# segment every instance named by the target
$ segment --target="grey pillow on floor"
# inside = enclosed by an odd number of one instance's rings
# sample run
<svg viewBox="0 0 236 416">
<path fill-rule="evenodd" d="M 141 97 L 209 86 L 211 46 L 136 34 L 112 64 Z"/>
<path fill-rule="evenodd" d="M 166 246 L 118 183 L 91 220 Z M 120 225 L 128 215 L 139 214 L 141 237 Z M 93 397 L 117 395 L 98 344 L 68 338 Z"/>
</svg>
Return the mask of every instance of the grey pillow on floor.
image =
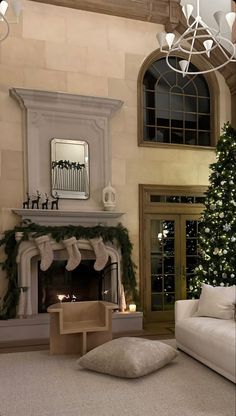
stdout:
<svg viewBox="0 0 236 416">
<path fill-rule="evenodd" d="M 174 348 L 162 342 L 142 338 L 130 337 L 124 337 L 115 339 L 97 347 L 78 359 L 77 362 L 81 367 L 98 372 L 108 374 L 119 377 L 130 378 L 135 378 L 143 376 L 152 372 L 164 366 L 176 357 L 178 353 Z"/>
</svg>

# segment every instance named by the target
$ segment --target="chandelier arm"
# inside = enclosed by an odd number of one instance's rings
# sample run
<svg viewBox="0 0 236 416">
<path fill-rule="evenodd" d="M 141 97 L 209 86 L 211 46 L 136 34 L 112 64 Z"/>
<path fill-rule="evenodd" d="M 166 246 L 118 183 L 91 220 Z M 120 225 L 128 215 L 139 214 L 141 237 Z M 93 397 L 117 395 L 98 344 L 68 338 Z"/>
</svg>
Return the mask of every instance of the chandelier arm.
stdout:
<svg viewBox="0 0 236 416">
<path fill-rule="evenodd" d="M 9 24 L 7 20 L 4 15 L 0 12 L 0 18 L 6 25 L 6 31 L 5 35 L 2 35 L 4 36 L 0 38 L 0 42 L 5 40 L 8 36 L 10 31 Z"/>
<path fill-rule="evenodd" d="M 208 27 L 206 23 L 201 19 L 199 20 L 201 21 L 199 21 L 201 25 L 210 36 L 215 39 L 217 35 L 220 35 L 220 31 L 218 31 L 210 27 Z"/>
<path fill-rule="evenodd" d="M 197 0 L 197 17 L 200 17 L 200 6 L 199 1 L 201 0 Z"/>
<path fill-rule="evenodd" d="M 194 46 L 195 40 L 195 36 L 196 36 L 199 24 L 198 20 L 197 22 L 196 20 L 196 26 L 194 30 L 192 39 L 190 47 L 189 55 L 188 60 L 189 64 L 191 62 L 192 54 Z"/>
<path fill-rule="evenodd" d="M 184 39 L 187 34 L 193 30 L 196 30 L 193 28 L 194 26 L 197 22 L 194 20 L 191 25 L 188 25 L 188 27 L 184 32 L 178 39 L 175 43 L 175 45 L 177 45 Z"/>
<path fill-rule="evenodd" d="M 225 57 L 227 59 L 229 59 L 229 57 L 226 52 L 225 50 L 220 43 L 217 38 L 217 35 L 219 32 L 215 35 L 211 29 L 211 28 L 207 26 L 204 22 L 204 21 L 201 20 L 201 24 L 207 32 L 212 38 L 215 42 L 222 53 Z M 223 39 L 225 39 L 222 36 L 220 37 Z"/>
<path fill-rule="evenodd" d="M 220 69 L 225 66 L 229 63 L 229 61 L 227 61 L 216 67 L 213 67 L 207 70 L 199 71 L 188 71 L 184 73 L 187 75 L 193 75 L 204 74 L 208 73 L 213 72 Z M 167 54 L 166 59 L 167 63 L 170 68 L 176 72 L 177 72 L 183 75 L 183 71 L 178 69 L 174 67 L 167 61 L 168 57 L 168 55 Z M 233 61 L 234 63 L 234 60 L 230 60 L 231 63 Z"/>
</svg>

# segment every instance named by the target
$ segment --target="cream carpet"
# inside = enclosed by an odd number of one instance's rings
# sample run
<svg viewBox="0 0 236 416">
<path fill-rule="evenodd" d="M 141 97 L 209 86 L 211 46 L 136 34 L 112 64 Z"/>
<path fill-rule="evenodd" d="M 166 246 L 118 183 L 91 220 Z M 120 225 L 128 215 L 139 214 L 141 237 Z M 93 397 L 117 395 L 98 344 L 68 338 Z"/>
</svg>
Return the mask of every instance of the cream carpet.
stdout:
<svg viewBox="0 0 236 416">
<path fill-rule="evenodd" d="M 129 380 L 91 372 L 78 368 L 75 356 L 50 356 L 48 351 L 35 351 L 4 354 L 0 354 L 0 416 L 235 416 L 235 385 L 229 381 L 188 356 L 180 352 L 176 360 L 160 370 L 142 378 Z"/>
</svg>

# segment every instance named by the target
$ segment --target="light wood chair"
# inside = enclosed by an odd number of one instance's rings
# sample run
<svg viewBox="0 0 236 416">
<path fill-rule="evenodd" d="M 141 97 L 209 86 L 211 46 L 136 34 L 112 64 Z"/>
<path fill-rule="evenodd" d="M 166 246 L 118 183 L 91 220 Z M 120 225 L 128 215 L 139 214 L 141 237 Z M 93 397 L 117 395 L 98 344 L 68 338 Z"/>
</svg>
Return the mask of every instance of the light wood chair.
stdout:
<svg viewBox="0 0 236 416">
<path fill-rule="evenodd" d="M 112 339 L 112 314 L 113 310 L 118 309 L 117 305 L 112 303 L 101 301 L 82 301 L 80 302 L 73 302 L 57 303 L 52 305 L 47 309 L 50 314 L 50 353 L 54 355 L 57 354 L 78 354 L 83 355 L 88 351 Z"/>
</svg>

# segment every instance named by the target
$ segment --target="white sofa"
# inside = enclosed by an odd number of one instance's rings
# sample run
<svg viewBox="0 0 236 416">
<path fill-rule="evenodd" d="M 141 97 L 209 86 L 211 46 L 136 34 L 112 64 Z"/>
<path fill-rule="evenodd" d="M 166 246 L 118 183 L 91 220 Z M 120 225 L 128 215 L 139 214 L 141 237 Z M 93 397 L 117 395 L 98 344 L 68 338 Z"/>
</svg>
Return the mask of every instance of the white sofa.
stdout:
<svg viewBox="0 0 236 416">
<path fill-rule="evenodd" d="M 209 317 L 195 316 L 194 315 L 198 307 L 198 300 L 180 300 L 175 302 L 175 334 L 177 347 L 233 382 L 236 383 L 236 323 L 234 319 L 221 319 Z"/>
</svg>

